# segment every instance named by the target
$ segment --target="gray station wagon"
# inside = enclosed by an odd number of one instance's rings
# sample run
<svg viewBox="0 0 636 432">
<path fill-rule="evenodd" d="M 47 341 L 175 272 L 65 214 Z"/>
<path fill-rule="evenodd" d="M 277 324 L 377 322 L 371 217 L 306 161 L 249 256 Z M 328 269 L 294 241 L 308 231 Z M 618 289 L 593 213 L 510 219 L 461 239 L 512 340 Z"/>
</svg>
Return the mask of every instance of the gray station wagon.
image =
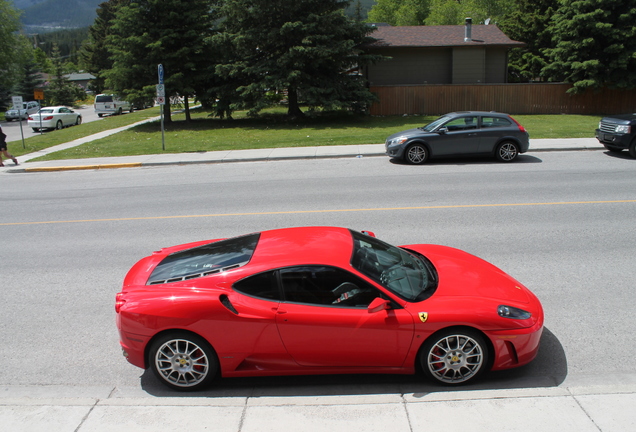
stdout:
<svg viewBox="0 0 636 432">
<path fill-rule="evenodd" d="M 507 114 L 492 112 L 467 111 L 446 114 L 425 126 L 419 128 L 402 131 L 388 137 L 385 144 L 386 154 L 391 157 L 401 159 L 413 164 L 424 164 L 429 158 L 476 155 L 490 155 L 502 162 L 510 162 L 517 158 L 518 154 L 526 152 L 529 147 L 529 134 L 517 121 Z"/>
</svg>

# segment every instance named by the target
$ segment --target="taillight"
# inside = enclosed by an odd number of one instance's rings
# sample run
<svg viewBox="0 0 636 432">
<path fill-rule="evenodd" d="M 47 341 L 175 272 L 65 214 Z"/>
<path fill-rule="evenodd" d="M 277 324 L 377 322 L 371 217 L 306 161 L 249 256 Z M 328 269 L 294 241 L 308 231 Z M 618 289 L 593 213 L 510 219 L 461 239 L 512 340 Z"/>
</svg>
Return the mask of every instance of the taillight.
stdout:
<svg viewBox="0 0 636 432">
<path fill-rule="evenodd" d="M 30 116 L 29 115 L 28 120 L 34 121 L 32 120 L 34 119 Z"/>
<path fill-rule="evenodd" d="M 120 292 L 116 294 L 115 310 L 117 314 L 118 313 L 119 313 L 121 309 L 121 308 L 126 302 L 125 298 L 124 300 L 123 298 L 124 292 Z"/>
<path fill-rule="evenodd" d="M 520 131 L 522 132 L 526 132 L 525 128 L 517 121 L 512 117 L 510 117 L 513 122 L 518 126 Z"/>
<path fill-rule="evenodd" d="M 53 116 L 47 116 L 42 119 L 44 120 L 52 120 L 53 118 Z"/>
</svg>

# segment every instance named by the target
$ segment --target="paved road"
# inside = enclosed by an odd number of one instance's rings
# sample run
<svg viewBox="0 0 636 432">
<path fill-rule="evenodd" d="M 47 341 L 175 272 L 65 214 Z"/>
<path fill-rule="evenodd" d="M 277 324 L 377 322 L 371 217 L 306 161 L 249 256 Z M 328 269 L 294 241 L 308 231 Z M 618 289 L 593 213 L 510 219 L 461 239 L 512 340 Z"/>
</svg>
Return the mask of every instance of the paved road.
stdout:
<svg viewBox="0 0 636 432">
<path fill-rule="evenodd" d="M 75 410 L 56 410 L 76 426 L 85 417 L 84 430 L 114 430 L 124 420 L 144 415 L 152 425 L 175 420 L 195 422 L 199 430 L 213 417 L 218 430 L 290 430 L 305 419 L 322 419 L 307 430 L 347 430 L 365 423 L 365 429 L 378 430 L 395 425 L 400 430 L 420 430 L 448 418 L 464 418 L 475 427 L 490 423 L 492 430 L 527 430 L 515 424 L 516 418 L 547 431 L 554 424 L 564 430 L 620 430 L 616 426 L 635 424 L 633 410 L 636 363 L 625 360 L 636 357 L 631 288 L 636 276 L 632 258 L 636 251 L 636 196 L 636 173 L 633 159 L 598 151 L 527 154 L 514 164 L 467 160 L 438 161 L 421 167 L 392 163 L 386 158 L 361 158 L 176 166 L 120 170 L 3 174 L 3 203 L 0 209 L 0 258 L 3 298 L 0 317 L 0 343 L 7 348 L 0 351 L 2 392 L 26 406 L 21 397 L 70 397 Z M 404 377 L 341 377 L 226 380 L 209 392 L 188 398 L 163 390 L 152 376 L 126 363 L 118 349 L 112 302 L 126 271 L 138 258 L 163 246 L 284 226 L 321 224 L 373 230 L 380 238 L 396 244 L 418 241 L 445 244 L 467 250 L 496 264 L 536 291 L 546 309 L 546 330 L 538 360 L 520 370 L 491 374 L 486 381 L 452 392 Z M 632 393 L 617 399 L 600 397 L 589 388 L 621 389 Z M 45 411 L 17 407 L 15 412 L 34 416 Z M 629 416 L 604 419 L 614 413 L 609 407 Z M 583 420 L 569 416 L 573 412 L 583 413 Z M 156 405 L 179 405 L 177 411 Z M 10 408 L 4 418 L 16 418 Z M 409 405 L 426 400 L 434 404 Z M 575 392 L 589 396 L 573 399 Z"/>
</svg>

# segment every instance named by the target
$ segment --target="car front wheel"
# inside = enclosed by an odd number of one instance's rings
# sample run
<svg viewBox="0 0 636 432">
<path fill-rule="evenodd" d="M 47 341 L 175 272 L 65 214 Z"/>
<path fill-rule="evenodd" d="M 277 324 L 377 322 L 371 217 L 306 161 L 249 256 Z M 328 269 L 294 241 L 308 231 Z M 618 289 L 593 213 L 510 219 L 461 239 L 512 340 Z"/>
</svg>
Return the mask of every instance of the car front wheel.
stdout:
<svg viewBox="0 0 636 432">
<path fill-rule="evenodd" d="M 519 155 L 519 150 L 517 144 L 513 142 L 508 141 L 502 143 L 497 146 L 496 153 L 496 158 L 501 162 L 510 162 L 514 160 Z"/>
<path fill-rule="evenodd" d="M 422 144 L 416 143 L 411 145 L 406 149 L 405 156 L 405 160 L 409 163 L 418 165 L 425 163 L 428 158 L 428 149 Z"/>
<path fill-rule="evenodd" d="M 636 139 L 633 139 L 629 147 L 629 153 L 631 157 L 636 158 Z"/>
<path fill-rule="evenodd" d="M 475 379 L 484 371 L 489 360 L 488 348 L 482 335 L 475 331 L 468 329 L 453 329 L 432 336 L 424 345 L 419 355 L 420 364 L 425 375 L 437 382 L 448 385 L 464 384 Z"/>
<path fill-rule="evenodd" d="M 81 116 L 77 116 L 76 120 L 75 125 L 80 125 L 82 122 L 82 118 Z"/>
<path fill-rule="evenodd" d="M 165 335 L 154 341 L 149 352 L 149 363 L 152 370 L 162 383 L 175 390 L 188 391 L 199 390 L 209 385 L 215 377 L 218 371 L 218 361 L 215 353 L 211 346 L 203 339 L 196 335 L 184 332 L 174 332 Z"/>
</svg>

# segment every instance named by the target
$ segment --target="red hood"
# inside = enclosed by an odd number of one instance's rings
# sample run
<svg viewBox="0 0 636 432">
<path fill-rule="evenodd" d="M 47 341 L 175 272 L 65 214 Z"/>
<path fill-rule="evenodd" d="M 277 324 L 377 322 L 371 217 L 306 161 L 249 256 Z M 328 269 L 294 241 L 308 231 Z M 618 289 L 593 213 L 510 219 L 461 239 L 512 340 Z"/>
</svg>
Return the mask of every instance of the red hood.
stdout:
<svg viewBox="0 0 636 432">
<path fill-rule="evenodd" d="M 402 247 L 417 251 L 425 255 L 433 264 L 438 272 L 439 280 L 439 285 L 435 293 L 435 297 L 444 296 L 473 296 L 526 304 L 530 302 L 527 288 L 495 266 L 475 256 L 455 248 L 436 245 L 411 245 Z"/>
</svg>

